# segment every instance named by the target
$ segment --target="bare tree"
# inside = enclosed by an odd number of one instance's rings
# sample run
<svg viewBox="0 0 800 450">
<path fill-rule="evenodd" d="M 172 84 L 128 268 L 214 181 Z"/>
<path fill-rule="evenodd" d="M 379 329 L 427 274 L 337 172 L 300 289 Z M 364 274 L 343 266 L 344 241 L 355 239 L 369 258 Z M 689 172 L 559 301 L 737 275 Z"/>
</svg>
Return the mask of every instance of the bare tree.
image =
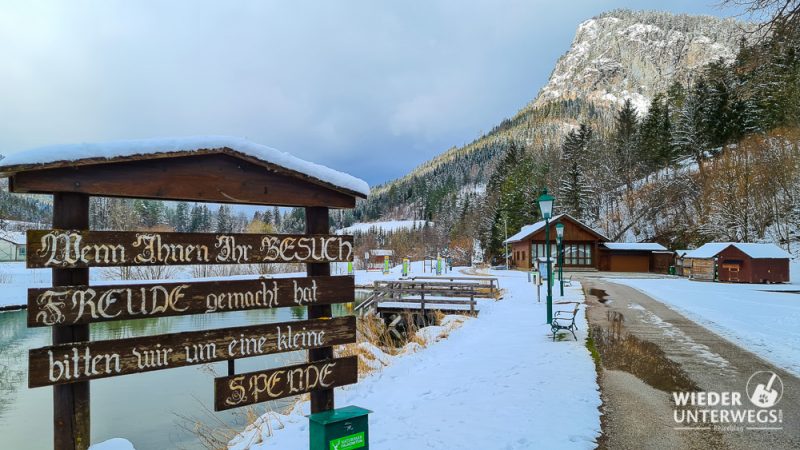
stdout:
<svg viewBox="0 0 800 450">
<path fill-rule="evenodd" d="M 760 23 L 754 31 L 765 36 L 777 29 L 782 29 L 786 31 L 797 30 L 800 26 L 800 0 L 721 0 L 720 5 L 724 7 L 735 7 L 744 9 L 744 14 L 749 16 L 752 19 Z"/>
</svg>

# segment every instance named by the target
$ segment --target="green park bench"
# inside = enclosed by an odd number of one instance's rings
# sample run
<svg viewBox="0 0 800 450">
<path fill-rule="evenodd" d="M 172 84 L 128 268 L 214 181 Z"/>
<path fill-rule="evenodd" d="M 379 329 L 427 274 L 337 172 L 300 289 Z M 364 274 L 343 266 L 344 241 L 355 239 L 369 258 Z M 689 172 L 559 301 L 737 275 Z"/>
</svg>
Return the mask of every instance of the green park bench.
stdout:
<svg viewBox="0 0 800 450">
<path fill-rule="evenodd" d="M 570 331 L 577 342 L 577 338 L 573 330 L 578 330 L 575 320 L 580 304 L 581 303 L 575 302 L 574 310 L 569 311 L 561 310 L 554 313 L 551 323 L 551 329 L 553 336 L 553 341 L 555 341 L 556 335 L 560 330 Z"/>
</svg>

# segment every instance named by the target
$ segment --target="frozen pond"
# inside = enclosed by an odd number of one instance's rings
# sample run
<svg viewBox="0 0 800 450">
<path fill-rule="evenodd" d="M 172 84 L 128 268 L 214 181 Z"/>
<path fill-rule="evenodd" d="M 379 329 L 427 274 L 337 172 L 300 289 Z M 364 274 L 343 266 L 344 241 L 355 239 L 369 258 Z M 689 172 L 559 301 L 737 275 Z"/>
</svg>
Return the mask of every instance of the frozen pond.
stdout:
<svg viewBox="0 0 800 450">
<path fill-rule="evenodd" d="M 162 450 L 168 448 L 203 449 L 192 431 L 196 422 L 202 422 L 216 429 L 231 427 L 231 431 L 241 429 L 244 424 L 243 409 L 217 413 L 213 411 L 213 377 L 227 375 L 227 362 L 178 368 L 91 381 L 91 416 L 92 442 L 96 443 L 112 437 L 124 437 L 133 442 L 137 450 Z M 4 449 L 52 448 L 52 387 L 27 389 L 28 349 L 51 345 L 50 328 L 26 328 L 26 311 L 0 312 L 0 433 Z M 179 332 L 288 321 L 306 318 L 306 307 L 283 308 L 101 323 L 91 325 L 91 340 L 105 340 Z M 291 352 L 236 360 L 237 373 L 302 362 L 306 352 Z M 259 411 L 282 408 L 291 402 L 291 398 L 257 406 Z M 334 305 L 334 315 L 351 315 L 353 303 Z"/>
</svg>

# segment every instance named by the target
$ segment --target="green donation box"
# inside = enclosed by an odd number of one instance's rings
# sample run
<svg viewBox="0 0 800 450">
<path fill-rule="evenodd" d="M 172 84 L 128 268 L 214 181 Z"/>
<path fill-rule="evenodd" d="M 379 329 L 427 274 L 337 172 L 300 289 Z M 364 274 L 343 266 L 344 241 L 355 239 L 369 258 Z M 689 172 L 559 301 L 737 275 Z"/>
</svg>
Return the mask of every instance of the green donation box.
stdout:
<svg viewBox="0 0 800 450">
<path fill-rule="evenodd" d="M 354 406 L 349 406 L 309 415 L 310 425 L 310 450 L 340 450 L 363 449 L 368 450 L 369 446 L 368 423 L 368 414 L 373 411 Z"/>
</svg>

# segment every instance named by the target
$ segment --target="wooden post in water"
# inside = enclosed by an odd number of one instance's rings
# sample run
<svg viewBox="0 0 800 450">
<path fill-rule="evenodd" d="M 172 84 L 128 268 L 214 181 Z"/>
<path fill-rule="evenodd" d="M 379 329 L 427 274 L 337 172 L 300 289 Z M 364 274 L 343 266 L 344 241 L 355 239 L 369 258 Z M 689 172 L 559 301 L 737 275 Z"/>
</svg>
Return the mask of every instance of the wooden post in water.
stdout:
<svg viewBox="0 0 800 450">
<path fill-rule="evenodd" d="M 306 234 L 327 234 L 329 230 L 329 210 L 325 207 L 306 207 Z M 334 389 L 311 391 L 311 414 L 334 409 Z M 334 355 L 332 346 L 308 350 L 308 358 L 309 362 L 332 359 Z M 307 263 L 307 276 L 330 276 L 330 265 L 327 263 Z M 318 306 L 308 306 L 308 319 L 313 319 L 332 316 L 332 309 L 330 305 L 320 305 Z"/>
<path fill-rule="evenodd" d="M 87 450 L 90 443 L 90 396 L 89 381 L 53 386 L 54 434 L 54 448 L 60 450 Z M 55 192 L 53 200 L 53 228 L 87 230 L 89 226 L 89 196 L 85 194 Z M 68 326 L 53 326 L 52 331 L 53 345 L 89 340 L 89 324 Z M 52 286 L 89 285 L 89 268 L 81 269 L 52 269 Z"/>
</svg>

